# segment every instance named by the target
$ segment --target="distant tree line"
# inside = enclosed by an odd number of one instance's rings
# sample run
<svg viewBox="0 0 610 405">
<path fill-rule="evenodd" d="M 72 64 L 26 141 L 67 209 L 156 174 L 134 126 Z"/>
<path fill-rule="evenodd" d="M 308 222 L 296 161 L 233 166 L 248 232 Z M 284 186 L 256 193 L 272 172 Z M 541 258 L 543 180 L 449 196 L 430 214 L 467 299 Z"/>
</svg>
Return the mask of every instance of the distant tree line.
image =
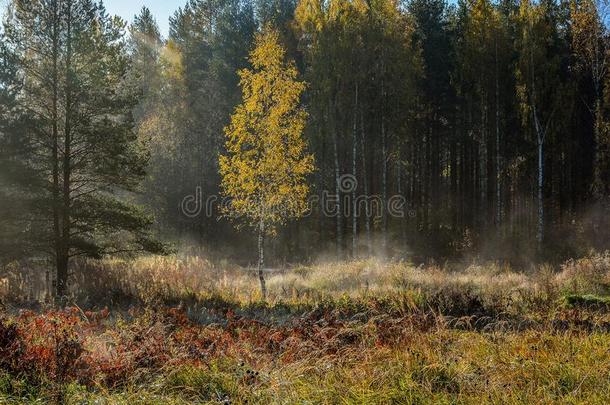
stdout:
<svg viewBox="0 0 610 405">
<path fill-rule="evenodd" d="M 180 201 L 201 185 L 204 197 L 219 194 L 218 158 L 223 149 L 223 130 L 239 100 L 236 71 L 246 66 L 254 32 L 269 22 L 281 31 L 282 42 L 308 84 L 304 97 L 309 115 L 307 137 L 318 171 L 310 178 L 314 194 L 326 190 L 339 195 L 336 212 L 348 212 L 352 215 L 328 216 L 317 210 L 305 219 L 291 224 L 278 238 L 275 250 L 280 257 L 307 258 L 325 252 L 343 258 L 377 254 L 393 256 L 410 252 L 446 256 L 477 252 L 497 258 L 531 258 L 547 251 L 548 258 L 578 254 L 592 247 L 603 249 L 608 242 L 609 151 L 607 74 L 609 37 L 607 28 L 608 4 L 603 1 L 504 1 L 472 0 L 449 4 L 443 0 L 377 1 L 191 1 L 172 17 L 169 39 L 160 38 L 153 16 L 145 9 L 132 26 L 133 60 L 142 67 L 144 97 L 138 117 L 140 132 L 153 139 L 153 163 L 146 189 L 165 229 L 208 246 L 220 247 L 240 237 L 214 215 L 189 218 L 179 212 Z M 403 217 L 344 208 L 362 196 L 378 196 L 385 204 L 393 195 L 403 195 L 410 206 Z M 339 181 L 347 174 L 358 180 L 353 195 L 345 195 Z"/>
<path fill-rule="evenodd" d="M 235 232 L 216 200 L 209 215 L 187 216 L 181 208 L 184 199 L 200 190 L 204 200 L 221 194 L 219 156 L 226 154 L 225 130 L 242 98 L 237 71 L 250 67 L 247 54 L 253 49 L 255 34 L 268 24 L 276 28 L 288 59 L 294 60 L 301 80 L 307 83 L 302 99 L 308 114 L 305 136 L 317 170 L 308 179 L 314 196 L 326 191 L 339 196 L 331 202 L 342 215 L 326 215 L 320 209 L 280 230 L 271 250 L 277 260 L 300 261 L 324 254 L 341 259 L 368 255 L 460 257 L 474 254 L 503 259 L 557 259 L 609 247 L 610 145 L 610 114 L 608 5 L 605 0 L 463 0 L 453 4 L 442 0 L 330 0 L 190 0 L 171 17 L 169 36 L 163 39 L 153 15 L 145 7 L 129 26 L 99 11 L 93 14 L 91 35 L 97 35 L 81 54 L 99 55 L 82 69 L 98 69 L 113 80 L 83 73 L 82 101 L 76 104 L 96 113 L 73 122 L 96 124 L 78 139 L 99 140 L 88 157 L 99 165 L 127 169 L 110 159 L 138 146 L 148 162 L 146 175 L 137 158 L 120 160 L 130 172 L 108 180 L 104 195 L 120 196 L 115 205 L 132 199 L 153 211 L 156 222 L 128 221 L 140 242 L 147 240 L 141 229 L 215 251 L 234 245 L 234 257 L 257 258 L 250 234 Z M 14 15 L 5 23 L 0 91 L 3 164 L 22 164 L 10 134 L 31 139 L 55 137 L 51 118 L 41 121 L 25 109 L 53 107 L 54 86 L 47 80 L 54 77 L 52 24 L 39 29 L 23 25 L 43 20 L 54 4 L 90 4 L 84 0 L 13 1 L 11 7 L 23 6 L 39 17 L 16 21 Z M 55 169 L 52 144 L 44 160 L 27 166 L 42 183 L 45 218 L 65 218 L 72 204 L 61 204 L 64 162 Z M 62 120 L 77 113 L 65 108 L 69 86 L 79 75 L 66 73 L 67 44 L 62 30 L 58 113 Z M 358 198 L 374 196 L 386 207 L 393 196 L 402 196 L 408 205 L 402 215 L 356 207 Z M 34 192 L 19 185 L 29 172 L 1 169 L 6 201 Z M 30 36 L 34 47 L 42 34 L 49 35 L 31 72 L 22 61 L 38 48 L 17 52 L 20 41 L 11 39 L 14 32 Z M 133 173 L 144 179 L 138 190 L 118 179 L 129 179 Z M 3 235 L 24 230 L 12 221 L 3 221 Z M 358 184 L 348 190 L 341 184 L 347 174 Z M 3 210 L 26 209 L 25 204 L 4 204 Z M 65 141 L 65 125 L 59 124 L 58 140 Z M 37 171 L 41 162 L 48 164 L 43 177 Z M 84 165 L 82 169 L 90 174 L 101 168 Z M 89 31 L 75 24 L 80 39 Z M 105 160 L 95 157 L 109 147 Z M 118 137 L 113 127 L 128 131 Z M 37 77 L 46 79 L 33 89 Z M 117 119 L 118 108 L 126 119 Z"/>
</svg>

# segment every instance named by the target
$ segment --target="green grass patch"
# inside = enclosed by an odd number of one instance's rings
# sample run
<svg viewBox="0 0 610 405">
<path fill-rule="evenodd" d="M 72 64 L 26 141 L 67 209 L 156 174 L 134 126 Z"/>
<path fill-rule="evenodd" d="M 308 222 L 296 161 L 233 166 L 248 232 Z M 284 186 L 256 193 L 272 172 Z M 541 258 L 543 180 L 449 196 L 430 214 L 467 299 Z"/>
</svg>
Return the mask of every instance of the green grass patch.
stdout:
<svg viewBox="0 0 610 405">
<path fill-rule="evenodd" d="M 591 294 L 581 295 L 575 294 L 564 296 L 565 303 L 567 307 L 572 308 L 595 310 L 610 311 L 610 296 L 599 296 Z"/>
</svg>

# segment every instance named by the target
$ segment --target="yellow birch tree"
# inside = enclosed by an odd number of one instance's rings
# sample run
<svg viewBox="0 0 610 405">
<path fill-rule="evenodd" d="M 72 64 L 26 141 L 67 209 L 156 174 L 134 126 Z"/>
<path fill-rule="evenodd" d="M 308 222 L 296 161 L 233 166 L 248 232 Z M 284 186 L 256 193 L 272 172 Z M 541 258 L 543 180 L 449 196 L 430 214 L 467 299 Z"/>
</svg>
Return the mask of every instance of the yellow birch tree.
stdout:
<svg viewBox="0 0 610 405">
<path fill-rule="evenodd" d="M 285 51 L 280 43 L 279 33 L 268 25 L 255 38 L 255 48 L 248 57 L 253 68 L 239 71 L 242 101 L 233 114 L 229 125 L 225 129 L 227 154 L 220 156 L 220 168 L 222 193 L 231 200 L 224 208 L 225 215 L 253 228 L 258 232 L 258 272 L 263 300 L 267 294 L 263 272 L 264 260 L 264 244 L 266 236 L 275 234 L 277 228 L 288 220 L 302 217 L 306 211 L 309 189 L 306 178 L 314 169 L 314 157 L 307 152 L 307 145 L 302 135 L 307 121 L 307 113 L 301 106 L 301 96 L 307 84 L 297 80 L 298 73 L 294 63 L 285 61 Z"/>
</svg>

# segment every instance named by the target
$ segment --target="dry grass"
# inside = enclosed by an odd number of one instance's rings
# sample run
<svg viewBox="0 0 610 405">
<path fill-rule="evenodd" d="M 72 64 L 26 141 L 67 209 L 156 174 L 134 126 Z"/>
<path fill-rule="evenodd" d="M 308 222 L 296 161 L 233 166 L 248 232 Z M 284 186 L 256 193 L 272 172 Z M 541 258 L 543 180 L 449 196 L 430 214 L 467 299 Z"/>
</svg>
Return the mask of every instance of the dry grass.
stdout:
<svg viewBox="0 0 610 405">
<path fill-rule="evenodd" d="M 575 294 L 610 295 L 610 252 L 572 261 L 556 269 L 547 265 L 521 270 L 494 264 L 472 265 L 456 270 L 448 270 L 439 266 L 417 267 L 405 262 L 387 263 L 374 259 L 352 262 L 330 263 L 281 269 L 266 274 L 270 304 L 285 303 L 315 305 L 328 299 L 334 300 L 345 297 L 356 299 L 371 297 L 389 297 L 409 295 L 419 304 L 432 301 L 442 307 L 441 312 L 451 312 L 469 299 L 477 300 L 482 307 L 492 311 L 518 315 L 536 312 L 548 313 L 563 303 L 563 297 Z M 101 261 L 86 261 L 76 264 L 73 273 L 73 301 L 81 306 L 98 308 L 137 301 L 145 305 L 201 301 L 213 298 L 246 305 L 255 304 L 260 300 L 258 280 L 254 270 L 223 263 L 214 263 L 199 257 L 147 257 L 131 261 L 116 259 Z"/>
<path fill-rule="evenodd" d="M 73 295 L 78 306 L 67 310 L 5 314 L 0 330 L 0 403 L 40 402 L 134 404 L 238 403 L 403 404 L 430 403 L 604 403 L 610 402 L 610 316 L 606 306 L 585 306 L 592 298 L 605 299 L 610 271 L 610 253 L 568 262 L 558 270 L 545 266 L 525 273 L 494 265 L 470 266 L 455 272 L 438 267 L 418 268 L 405 263 L 383 263 L 377 260 L 298 267 L 267 275 L 272 299 L 261 304 L 256 277 L 249 270 L 223 264 L 214 264 L 200 258 L 142 258 L 135 262 L 116 260 L 81 262 L 73 277 L 82 293 Z M 87 306 L 111 309 L 87 312 Z"/>
</svg>

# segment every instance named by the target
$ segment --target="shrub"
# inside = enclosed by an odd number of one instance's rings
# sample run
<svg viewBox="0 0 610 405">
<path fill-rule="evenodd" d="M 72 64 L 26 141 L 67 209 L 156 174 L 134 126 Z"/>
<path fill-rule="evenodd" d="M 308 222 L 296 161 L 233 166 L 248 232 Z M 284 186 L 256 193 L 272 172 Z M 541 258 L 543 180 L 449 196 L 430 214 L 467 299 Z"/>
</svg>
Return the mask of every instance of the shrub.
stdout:
<svg viewBox="0 0 610 405">
<path fill-rule="evenodd" d="M 597 254 L 586 258 L 575 260 L 570 260 L 561 266 L 561 273 L 558 274 L 557 281 L 563 291 L 569 294 L 587 294 L 610 295 L 610 251 L 603 254 Z"/>
</svg>

